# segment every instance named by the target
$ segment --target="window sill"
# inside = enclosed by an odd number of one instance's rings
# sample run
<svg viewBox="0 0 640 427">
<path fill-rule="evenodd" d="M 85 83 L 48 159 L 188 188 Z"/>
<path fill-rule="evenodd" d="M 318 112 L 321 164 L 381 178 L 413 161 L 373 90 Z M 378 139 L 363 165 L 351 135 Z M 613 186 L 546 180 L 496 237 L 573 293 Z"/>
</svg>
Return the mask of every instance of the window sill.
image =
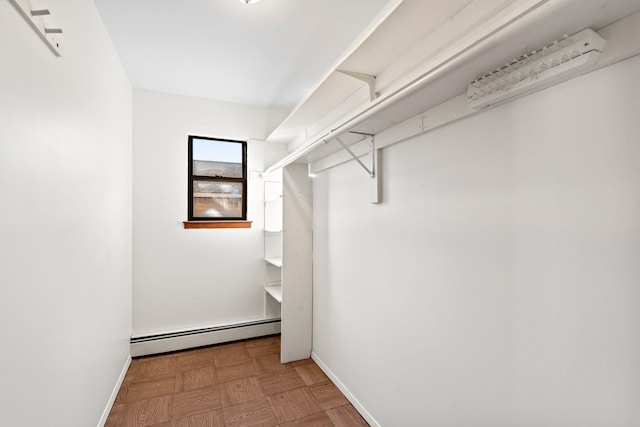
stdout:
<svg viewBox="0 0 640 427">
<path fill-rule="evenodd" d="M 196 229 L 229 228 L 251 228 L 252 221 L 240 220 L 234 220 L 230 221 L 183 221 L 184 229 Z"/>
</svg>

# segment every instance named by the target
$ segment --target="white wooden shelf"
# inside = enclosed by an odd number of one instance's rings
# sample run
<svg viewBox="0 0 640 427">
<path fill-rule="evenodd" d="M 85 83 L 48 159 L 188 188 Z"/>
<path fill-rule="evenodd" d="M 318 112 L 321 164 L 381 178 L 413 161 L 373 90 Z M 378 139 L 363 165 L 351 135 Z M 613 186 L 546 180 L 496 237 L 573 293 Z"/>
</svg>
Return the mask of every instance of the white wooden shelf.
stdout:
<svg viewBox="0 0 640 427">
<path fill-rule="evenodd" d="M 283 231 L 279 229 L 265 229 L 264 231 L 267 233 L 280 233 Z"/>
<path fill-rule="evenodd" d="M 283 302 L 282 301 L 282 289 L 281 285 L 267 285 L 269 286 L 265 286 L 265 291 L 279 303 Z"/>
<path fill-rule="evenodd" d="M 282 267 L 282 258 L 280 257 L 268 257 L 264 259 L 265 261 L 266 262 L 273 265 L 277 267 Z"/>
</svg>

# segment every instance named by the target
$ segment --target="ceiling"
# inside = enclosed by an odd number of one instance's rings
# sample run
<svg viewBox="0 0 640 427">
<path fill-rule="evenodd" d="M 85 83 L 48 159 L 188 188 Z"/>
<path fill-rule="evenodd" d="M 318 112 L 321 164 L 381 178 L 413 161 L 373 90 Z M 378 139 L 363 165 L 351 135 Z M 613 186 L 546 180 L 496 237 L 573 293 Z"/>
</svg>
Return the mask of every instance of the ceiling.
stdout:
<svg viewBox="0 0 640 427">
<path fill-rule="evenodd" d="M 346 100 L 326 106 L 316 99 L 321 95 L 336 98 L 334 77 L 341 77 L 335 72 L 323 83 L 328 91 L 318 91 L 292 113 L 267 139 L 277 141 L 282 136 L 283 142 L 287 142 L 290 154 L 284 161 L 312 162 L 340 150 L 340 146 L 334 142 L 336 135 L 349 145 L 362 138 L 357 135 L 347 135 L 350 131 L 368 134 L 376 134 L 411 117 L 465 93 L 469 82 L 488 70 L 493 70 L 522 54 L 588 27 L 596 31 L 640 10 L 640 0 L 449 0 L 446 5 L 455 11 L 439 27 L 434 17 L 435 30 L 422 35 L 417 31 L 431 27 L 425 18 L 414 24 L 411 16 L 434 16 L 418 12 L 425 5 L 419 0 L 405 0 L 340 66 L 376 74 L 376 90 L 380 90 L 377 98 L 371 101 L 366 90 L 361 90 Z M 398 34 L 407 35 L 407 28 L 423 38 L 415 44 L 413 35 L 404 45 L 405 49 L 385 49 L 384 43 L 398 43 Z M 328 115 L 329 119 L 306 120 L 313 106 L 325 110 L 318 117 L 330 110 L 341 112 L 339 116 Z M 456 51 L 467 44 L 471 47 L 468 53 L 452 67 L 444 67 L 448 61 L 456 58 Z M 444 17 L 452 11 L 444 9 L 444 2 L 429 3 L 438 4 Z M 444 72 L 436 73 L 442 67 Z M 362 82 L 361 89 L 367 89 Z"/>
<path fill-rule="evenodd" d="M 339 127 L 338 123 L 350 123 L 350 130 L 367 133 L 375 133 L 466 91 L 467 84 L 481 73 L 559 37 L 590 27 L 596 30 L 640 9 L 640 0 L 265 0 L 249 6 L 239 0 L 94 0 L 99 10 L 132 82 L 135 87 L 281 109 L 283 119 L 267 137 L 266 141 L 288 143 L 290 152 Z M 352 119 L 411 82 L 448 60 L 455 50 L 466 43 L 473 45 L 489 30 L 497 32 L 474 49 L 474 55 L 444 75 L 388 103 L 371 118 L 357 125 L 352 123 Z M 345 75 L 343 70 L 375 75 L 375 96 L 371 98 L 366 83 Z M 327 143 L 315 156 L 325 155 L 332 149 Z M 516 33 L 505 30 L 512 26 L 521 29 Z"/>
<path fill-rule="evenodd" d="M 396 5 L 398 0 L 265 0 L 248 6 L 239 0 L 94 0 L 132 83 L 136 87 L 260 106 L 290 109 L 303 100 L 336 64 L 354 41 L 367 31 L 370 25 Z"/>
</svg>

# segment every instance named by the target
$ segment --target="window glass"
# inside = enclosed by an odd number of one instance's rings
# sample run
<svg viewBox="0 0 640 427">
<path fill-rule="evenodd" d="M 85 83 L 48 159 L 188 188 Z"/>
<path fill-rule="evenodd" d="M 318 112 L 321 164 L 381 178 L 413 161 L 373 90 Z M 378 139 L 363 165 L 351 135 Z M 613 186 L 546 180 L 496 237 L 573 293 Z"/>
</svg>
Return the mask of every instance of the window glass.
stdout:
<svg viewBox="0 0 640 427">
<path fill-rule="evenodd" d="M 194 139 L 193 144 L 193 174 L 201 176 L 242 178 L 243 174 L 243 149 L 242 145 L 236 142 L 231 142 L 212 140 L 198 139 Z"/>
<path fill-rule="evenodd" d="M 246 219 L 246 190 L 247 186 L 246 177 L 246 142 L 203 137 L 190 136 L 188 141 L 189 145 L 189 202 L 188 206 L 189 220 Z"/>
<path fill-rule="evenodd" d="M 222 217 L 242 217 L 242 211 L 243 187 L 241 183 L 229 182 L 203 181 L 198 181 L 194 180 L 193 187 L 193 208 L 195 217 L 219 218 Z"/>
</svg>

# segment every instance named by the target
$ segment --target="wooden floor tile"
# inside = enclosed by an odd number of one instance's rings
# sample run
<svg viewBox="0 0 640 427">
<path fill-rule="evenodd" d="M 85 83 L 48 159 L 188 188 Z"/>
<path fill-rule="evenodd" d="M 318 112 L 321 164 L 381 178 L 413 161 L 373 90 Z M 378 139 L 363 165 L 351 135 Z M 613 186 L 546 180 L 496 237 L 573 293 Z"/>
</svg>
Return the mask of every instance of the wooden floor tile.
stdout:
<svg viewBox="0 0 640 427">
<path fill-rule="evenodd" d="M 334 427 L 333 423 L 328 416 L 324 413 L 319 413 L 305 418 L 294 421 L 288 423 L 280 424 L 280 427 Z"/>
<path fill-rule="evenodd" d="M 125 382 L 123 381 L 118 392 L 114 401 L 114 406 L 117 405 L 121 404 L 125 402 L 125 398 L 129 388 L 130 382 Z"/>
<path fill-rule="evenodd" d="M 249 340 L 244 342 L 245 345 L 247 349 L 249 349 L 257 347 L 275 345 L 280 345 L 275 336 L 270 336 L 272 337 L 267 337 Z"/>
<path fill-rule="evenodd" d="M 324 382 L 329 381 L 329 379 L 319 367 L 314 363 L 304 365 L 295 367 L 295 369 L 303 380 L 306 385 L 311 385 Z"/>
<path fill-rule="evenodd" d="M 259 375 L 287 369 L 294 369 L 290 367 L 288 368 L 280 363 L 280 353 L 277 354 L 269 354 L 262 356 L 256 357 L 254 360 L 257 371 Z"/>
<path fill-rule="evenodd" d="M 312 359 L 308 358 L 306 359 L 304 359 L 287 363 L 285 366 L 294 368 L 296 367 L 315 363 Z"/>
<path fill-rule="evenodd" d="M 265 395 L 270 395 L 291 390 L 305 386 L 303 381 L 294 369 L 288 369 L 284 370 L 262 375 L 258 377 L 262 390 Z"/>
<path fill-rule="evenodd" d="M 147 427 L 169 421 L 171 413 L 172 396 L 168 395 L 144 400 L 136 401 L 125 405 L 126 408 L 120 426 L 123 427 Z"/>
<path fill-rule="evenodd" d="M 298 420 L 322 411 L 321 407 L 316 403 L 309 391 L 305 387 L 293 390 L 276 394 L 269 398 L 278 422 L 283 423 Z"/>
<path fill-rule="evenodd" d="M 244 378 L 221 384 L 219 386 L 222 404 L 223 407 L 231 406 L 257 399 L 264 397 L 259 383 L 257 377 L 252 377 Z"/>
<path fill-rule="evenodd" d="M 329 417 L 336 427 L 356 427 L 360 426 L 364 427 L 368 427 L 369 425 L 360 415 L 351 404 L 336 408 L 326 411 L 326 413 Z"/>
<path fill-rule="evenodd" d="M 173 394 L 172 417 L 174 419 L 182 418 L 184 417 L 212 411 L 221 407 L 220 394 L 217 386 L 201 389 Z"/>
<path fill-rule="evenodd" d="M 214 362 L 213 350 L 209 348 L 208 349 L 204 349 L 187 352 L 184 354 L 179 354 L 176 359 L 178 372 L 179 371 L 197 369 L 213 366 Z"/>
<path fill-rule="evenodd" d="M 335 385 L 332 382 L 328 381 L 327 382 L 316 384 L 308 387 L 308 389 L 318 404 L 325 410 L 334 408 L 348 404 L 349 402 Z"/>
<path fill-rule="evenodd" d="M 146 378 L 160 376 L 174 375 L 176 371 L 176 357 L 159 356 L 159 358 L 148 358 L 141 361 L 136 376 L 136 380 L 144 379 Z"/>
<path fill-rule="evenodd" d="M 215 385 L 217 384 L 216 372 L 213 366 L 179 372 L 177 375 L 180 379 L 180 387 L 177 391 L 187 391 L 199 389 Z"/>
<path fill-rule="evenodd" d="M 237 344 L 232 344 L 218 347 L 214 348 L 214 355 L 215 365 L 218 366 L 249 360 L 250 356 L 244 343 L 235 343 Z"/>
<path fill-rule="evenodd" d="M 114 404 L 111 410 L 104 427 L 120 427 L 122 423 L 123 417 L 125 410 L 125 404 Z"/>
<path fill-rule="evenodd" d="M 162 377 L 149 377 L 129 384 L 127 388 L 128 388 L 123 400 L 128 403 L 134 401 L 148 399 L 154 397 L 162 396 L 174 393 L 174 388 L 175 376 L 164 376 Z"/>
<path fill-rule="evenodd" d="M 224 423 L 221 409 L 208 412 L 172 420 L 166 427 L 224 427 Z M 160 425 L 159 427 L 165 427 L 164 425 Z"/>
<path fill-rule="evenodd" d="M 138 377 L 139 372 L 141 364 L 142 364 L 142 360 L 138 359 L 133 359 L 131 362 L 124 379 L 123 382 L 125 384 L 132 381 L 136 380 Z"/>
<path fill-rule="evenodd" d="M 265 355 L 270 354 L 275 354 L 280 355 L 280 347 L 277 343 L 272 345 L 267 345 L 249 348 L 248 347 L 248 352 L 251 357 L 256 357 Z"/>
<path fill-rule="evenodd" d="M 255 376 L 257 373 L 252 359 L 242 361 L 229 364 L 217 367 L 217 374 L 218 382 L 221 383 L 231 381 L 233 380 L 251 376 Z"/>
<path fill-rule="evenodd" d="M 270 404 L 267 398 L 261 398 L 245 403 L 229 407 L 223 408 L 223 413 L 225 426 L 232 427 L 250 427 L 248 426 L 272 427 L 278 424 Z"/>
<path fill-rule="evenodd" d="M 285 364 L 280 363 L 280 336 L 273 336 L 154 356 L 137 358 L 132 361 L 116 398 L 105 427 L 241 427 L 247 426 L 280 427 L 348 427 L 367 426 L 365 421 L 316 364 L 310 358 Z"/>
</svg>

